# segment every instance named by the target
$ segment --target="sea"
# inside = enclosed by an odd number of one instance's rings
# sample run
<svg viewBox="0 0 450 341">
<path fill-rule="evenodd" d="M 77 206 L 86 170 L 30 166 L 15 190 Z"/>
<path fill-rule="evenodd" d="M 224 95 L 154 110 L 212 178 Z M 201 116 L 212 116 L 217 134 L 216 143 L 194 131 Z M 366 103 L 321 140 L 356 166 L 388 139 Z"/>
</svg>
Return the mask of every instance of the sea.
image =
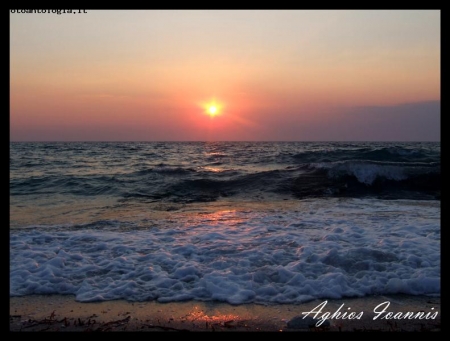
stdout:
<svg viewBox="0 0 450 341">
<path fill-rule="evenodd" d="M 96 142 L 10 142 L 10 198 L 9 247 L 10 297 L 53 294 L 72 295 L 79 302 L 118 300 L 170 302 L 195 300 L 227 302 L 231 304 L 295 304 L 313 300 L 395 294 L 440 296 L 441 262 L 440 225 L 441 161 L 440 142 Z"/>
</svg>

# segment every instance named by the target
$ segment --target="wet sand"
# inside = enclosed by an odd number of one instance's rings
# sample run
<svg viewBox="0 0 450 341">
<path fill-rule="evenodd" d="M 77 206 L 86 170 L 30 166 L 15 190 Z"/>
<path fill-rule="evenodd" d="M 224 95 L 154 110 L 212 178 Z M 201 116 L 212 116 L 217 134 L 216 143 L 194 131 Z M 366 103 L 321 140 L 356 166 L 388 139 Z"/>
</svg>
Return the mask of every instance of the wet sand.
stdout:
<svg viewBox="0 0 450 341">
<path fill-rule="evenodd" d="M 323 323 L 320 327 L 310 324 L 298 325 L 287 324 L 296 316 L 303 317 L 302 312 L 310 312 L 326 300 L 318 300 L 300 304 L 272 305 L 268 306 L 255 304 L 231 305 L 226 303 L 193 301 L 172 303 L 113 301 L 85 303 L 77 302 L 73 296 L 49 295 L 17 297 L 10 298 L 10 331 L 30 332 L 35 331 L 62 332 L 68 331 L 91 332 L 147 332 L 151 331 L 225 332 L 235 331 L 250 332 L 351 332 L 378 331 L 394 332 L 409 331 L 441 331 L 441 306 L 439 297 L 399 295 L 388 295 L 359 298 L 348 298 L 328 301 L 317 315 L 313 312 L 308 316 L 320 319 L 322 314 L 340 312 L 340 316 L 329 319 L 330 325 Z M 409 311 L 412 318 L 401 318 Z M 384 313 L 377 314 L 374 309 L 380 312 L 386 308 Z M 341 318 L 346 311 L 346 319 Z M 392 313 L 389 320 L 388 312 Z"/>
</svg>

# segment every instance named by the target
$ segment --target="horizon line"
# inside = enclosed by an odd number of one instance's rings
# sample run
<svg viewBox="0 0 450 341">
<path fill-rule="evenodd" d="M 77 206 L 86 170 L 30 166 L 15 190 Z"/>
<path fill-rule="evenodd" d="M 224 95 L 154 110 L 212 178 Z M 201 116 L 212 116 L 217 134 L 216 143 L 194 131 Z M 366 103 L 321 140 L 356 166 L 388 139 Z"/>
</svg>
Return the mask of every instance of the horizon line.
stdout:
<svg viewBox="0 0 450 341">
<path fill-rule="evenodd" d="M 18 140 L 14 141 L 10 140 L 10 143 L 208 143 L 227 142 L 225 143 L 234 142 L 242 142 L 246 143 L 253 142 L 275 143 L 296 142 L 320 143 L 321 142 L 355 143 L 356 142 L 361 143 L 365 142 L 392 143 L 425 142 L 441 142 L 441 140 L 71 140 L 67 141 L 61 140 L 44 140 L 40 141 L 32 140 Z"/>
</svg>

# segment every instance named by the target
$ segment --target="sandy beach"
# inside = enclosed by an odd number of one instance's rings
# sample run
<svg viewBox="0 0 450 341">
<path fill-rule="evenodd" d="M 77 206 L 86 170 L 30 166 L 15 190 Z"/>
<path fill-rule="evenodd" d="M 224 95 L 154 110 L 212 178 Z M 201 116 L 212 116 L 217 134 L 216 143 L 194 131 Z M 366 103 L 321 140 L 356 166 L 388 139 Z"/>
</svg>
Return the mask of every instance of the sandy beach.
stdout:
<svg viewBox="0 0 450 341">
<path fill-rule="evenodd" d="M 73 296 L 40 295 L 38 296 L 10 297 L 10 332 L 32 332 L 37 331 L 60 332 L 70 331 L 81 332 L 147 332 L 151 331 L 230 332 L 354 332 L 381 331 L 391 332 L 412 331 L 440 331 L 440 297 L 392 295 L 377 296 L 362 298 L 351 298 L 335 300 L 317 300 L 298 305 L 291 304 L 266 306 L 255 304 L 232 305 L 224 303 L 190 301 L 173 303 L 114 301 L 83 303 L 75 301 Z M 335 316 L 319 326 L 311 323 L 313 317 L 316 324 L 326 312 Z M 307 318 L 303 319 L 303 312 L 311 312 Z M 412 312 L 409 318 L 405 317 L 406 312 Z M 296 315 L 302 318 L 295 321 Z M 321 306 L 322 310 L 315 315 Z"/>
</svg>

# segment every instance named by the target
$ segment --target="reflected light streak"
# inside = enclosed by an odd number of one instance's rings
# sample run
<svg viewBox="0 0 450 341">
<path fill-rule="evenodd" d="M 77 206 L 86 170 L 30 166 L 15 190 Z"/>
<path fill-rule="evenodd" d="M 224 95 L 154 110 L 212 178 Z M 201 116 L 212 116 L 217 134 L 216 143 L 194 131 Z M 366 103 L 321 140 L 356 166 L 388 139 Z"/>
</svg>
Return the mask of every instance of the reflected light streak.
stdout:
<svg viewBox="0 0 450 341">
<path fill-rule="evenodd" d="M 192 322 L 202 322 L 206 324 L 216 325 L 224 327 L 231 327 L 229 328 L 235 327 L 239 325 L 243 326 L 244 320 L 240 316 L 233 314 L 222 314 L 218 312 L 211 316 L 207 315 L 197 306 L 185 316 L 185 319 Z"/>
</svg>

